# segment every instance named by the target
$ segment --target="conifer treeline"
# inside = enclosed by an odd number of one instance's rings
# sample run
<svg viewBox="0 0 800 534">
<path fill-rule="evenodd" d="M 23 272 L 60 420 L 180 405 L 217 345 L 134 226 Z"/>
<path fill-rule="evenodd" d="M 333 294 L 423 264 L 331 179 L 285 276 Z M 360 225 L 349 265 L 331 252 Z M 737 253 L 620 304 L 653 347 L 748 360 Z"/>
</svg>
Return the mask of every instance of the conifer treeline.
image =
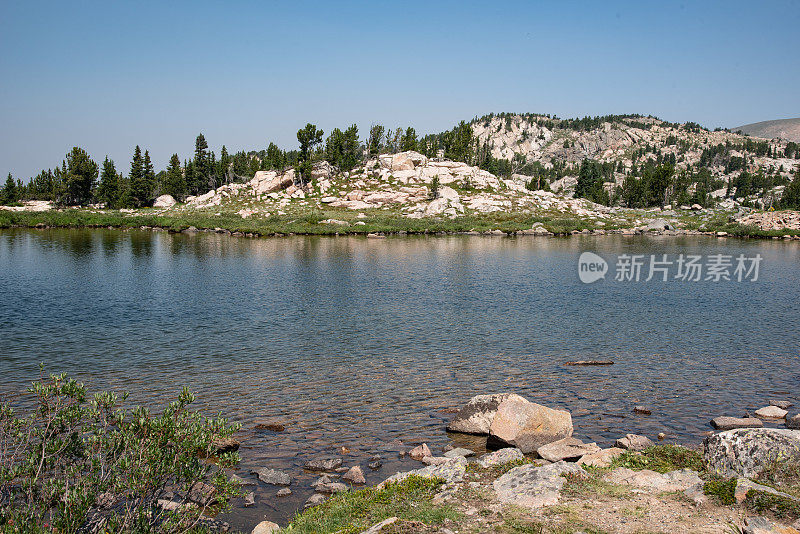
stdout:
<svg viewBox="0 0 800 534">
<path fill-rule="evenodd" d="M 63 205 L 83 205 L 101 203 L 110 209 L 149 207 L 158 196 L 168 194 L 180 201 L 191 195 L 199 195 L 225 184 L 248 181 L 257 171 L 294 169 L 298 185 L 306 185 L 311 179 L 314 162 L 325 160 L 341 172 L 348 172 L 369 158 L 380 154 L 416 150 L 431 158 L 439 156 L 477 166 L 499 176 L 525 175 L 529 189 L 547 189 L 554 181 L 569 175 L 578 176 L 575 195 L 603 204 L 639 208 L 668 204 L 713 204 L 710 192 L 727 186 L 727 195 L 742 199 L 755 195 L 777 207 L 800 208 L 800 180 L 789 181 L 780 171 L 754 169 L 754 156 L 800 158 L 800 147 L 790 141 L 780 154 L 766 141 L 745 140 L 737 144 L 727 143 L 704 148 L 699 163 L 677 172 L 677 163 L 691 146 L 674 136 L 668 137 L 664 147 L 645 145 L 632 153 L 633 164 L 629 169 L 619 163 L 586 160 L 576 165 L 554 158 L 547 167 L 518 154 L 511 160 L 494 158 L 490 141 L 482 142 L 473 135 L 472 125 L 481 121 L 487 126 L 493 117 L 504 119 L 506 128 L 519 117 L 510 113 L 477 118 L 468 123 L 463 121 L 449 131 L 418 137 L 413 127 L 390 130 L 379 124 L 373 125 L 363 143 L 359 139 L 357 125 L 333 130 L 323 143 L 324 132 L 311 123 L 297 131 L 299 150 L 284 151 L 271 141 L 265 150 L 230 154 L 224 144 L 217 159 L 202 133 L 197 136 L 193 158 L 181 161 L 177 154 L 172 154 L 166 169 L 156 172 L 148 150 L 135 146 L 128 174 L 120 173 L 114 161 L 105 156 L 101 169 L 82 148 L 74 147 L 59 166 L 41 172 L 26 184 L 9 175 L 0 192 L 0 202 L 7 204 L 25 200 L 47 200 Z M 606 122 L 623 122 L 649 128 L 650 123 L 638 115 L 600 117 L 565 120 L 543 115 L 528 114 L 521 118 L 548 128 L 592 129 Z M 708 166 L 723 165 L 727 174 L 740 172 L 727 182 L 712 176 Z M 770 197 L 772 188 L 785 184 L 786 190 L 780 203 Z M 612 186 L 616 173 L 625 176 L 621 186 Z M 690 123 L 674 126 L 692 130 L 700 126 Z M 677 147 L 675 151 L 661 150 L 669 146 Z M 563 148 L 571 148 L 567 139 Z"/>
</svg>

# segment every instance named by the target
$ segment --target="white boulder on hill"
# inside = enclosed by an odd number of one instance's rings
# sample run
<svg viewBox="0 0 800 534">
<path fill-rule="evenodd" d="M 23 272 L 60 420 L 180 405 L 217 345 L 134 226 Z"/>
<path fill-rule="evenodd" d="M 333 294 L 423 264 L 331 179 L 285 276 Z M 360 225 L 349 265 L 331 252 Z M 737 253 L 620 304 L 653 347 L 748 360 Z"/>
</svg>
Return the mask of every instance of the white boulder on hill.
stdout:
<svg viewBox="0 0 800 534">
<path fill-rule="evenodd" d="M 176 201 L 171 195 L 165 194 L 157 197 L 153 205 L 154 208 L 169 208 L 175 205 Z"/>
</svg>

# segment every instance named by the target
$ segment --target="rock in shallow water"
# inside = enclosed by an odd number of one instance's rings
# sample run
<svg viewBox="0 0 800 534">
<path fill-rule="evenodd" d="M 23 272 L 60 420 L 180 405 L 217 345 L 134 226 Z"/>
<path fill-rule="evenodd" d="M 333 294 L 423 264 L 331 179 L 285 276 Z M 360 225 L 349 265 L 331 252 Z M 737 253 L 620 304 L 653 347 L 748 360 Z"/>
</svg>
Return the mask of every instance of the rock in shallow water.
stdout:
<svg viewBox="0 0 800 534">
<path fill-rule="evenodd" d="M 490 426 L 500 403 L 510 395 L 509 393 L 498 394 L 478 395 L 471 398 L 465 406 L 461 408 L 447 427 L 447 431 L 480 435 L 485 435 L 489 433 Z"/>
<path fill-rule="evenodd" d="M 739 428 L 759 428 L 763 427 L 763 422 L 757 418 L 740 418 L 723 416 L 712 419 L 711 424 L 715 429 L 723 431 Z"/>
<path fill-rule="evenodd" d="M 304 465 L 304 469 L 312 471 L 331 471 L 339 467 L 341 467 L 343 462 L 341 458 L 335 457 L 328 458 L 322 458 L 309 461 Z"/>
<path fill-rule="evenodd" d="M 315 493 L 305 502 L 304 507 L 306 509 L 320 504 L 324 502 L 327 498 L 327 496 L 319 493 Z"/>
<path fill-rule="evenodd" d="M 800 414 L 796 414 L 790 417 L 787 417 L 786 422 L 786 427 L 790 429 L 800 429 Z"/>
<path fill-rule="evenodd" d="M 408 454 L 411 458 L 417 460 L 421 460 L 426 457 L 433 456 L 427 444 L 424 443 L 410 450 Z"/>
<path fill-rule="evenodd" d="M 787 414 L 787 410 L 780 408 L 776 406 L 768 406 L 759 409 L 755 411 L 755 415 L 762 418 L 769 419 L 780 419 L 785 418 Z"/>
<path fill-rule="evenodd" d="M 572 435 L 573 430 L 570 412 L 563 410 L 555 410 L 539 404 L 533 403 L 518 395 L 512 394 L 500 403 L 489 430 L 489 435 L 487 439 L 487 447 L 494 448 L 506 447 L 510 446 L 519 448 L 525 454 L 532 453 L 543 445 Z"/>
<path fill-rule="evenodd" d="M 261 481 L 268 484 L 283 485 L 291 485 L 291 478 L 288 474 L 278 470 L 270 468 L 259 468 L 252 470 L 252 473 L 257 475 Z"/>
<path fill-rule="evenodd" d="M 363 472 L 359 466 L 352 466 L 342 477 L 342 479 L 350 481 L 356 484 L 365 484 L 366 482 Z"/>
</svg>

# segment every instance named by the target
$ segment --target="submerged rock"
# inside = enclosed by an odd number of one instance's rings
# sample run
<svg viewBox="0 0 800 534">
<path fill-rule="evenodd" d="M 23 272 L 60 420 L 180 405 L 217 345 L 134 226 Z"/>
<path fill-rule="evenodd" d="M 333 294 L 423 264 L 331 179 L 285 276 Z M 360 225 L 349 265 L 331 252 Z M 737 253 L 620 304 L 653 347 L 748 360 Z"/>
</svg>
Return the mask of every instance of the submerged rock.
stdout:
<svg viewBox="0 0 800 534">
<path fill-rule="evenodd" d="M 257 420 L 254 426 L 255 430 L 269 430 L 275 432 L 281 432 L 285 430 L 285 425 L 280 422 L 276 421 L 268 420 Z"/>
<path fill-rule="evenodd" d="M 324 502 L 327 498 L 327 496 L 319 493 L 315 493 L 305 502 L 304 507 L 306 509 L 320 504 Z"/>
<path fill-rule="evenodd" d="M 211 445 L 212 449 L 212 453 L 217 455 L 235 451 L 239 449 L 240 445 L 239 441 L 232 437 L 225 438 L 214 439 Z"/>
<path fill-rule="evenodd" d="M 189 490 L 187 496 L 187 500 L 202 506 L 208 506 L 216 501 L 217 490 L 214 486 L 205 483 L 201 481 L 197 481 Z"/>
<path fill-rule="evenodd" d="M 588 478 L 588 474 L 580 467 L 575 464 L 561 461 L 556 463 L 538 467 L 532 464 L 517 467 L 509 471 L 494 481 L 493 486 L 498 498 L 502 503 L 533 508 L 556 505 L 560 497 L 560 491 L 566 479 L 561 475 L 568 474 L 583 478 Z"/>
<path fill-rule="evenodd" d="M 332 457 L 328 458 L 323 458 L 311 460 L 304 465 L 304 469 L 312 471 L 331 471 L 342 466 L 343 460 L 337 457 Z"/>
<path fill-rule="evenodd" d="M 426 443 L 424 443 L 410 450 L 408 454 L 411 458 L 417 460 L 421 460 L 426 457 L 433 456 L 429 448 Z"/>
<path fill-rule="evenodd" d="M 543 445 L 572 435 L 573 430 L 570 412 L 563 410 L 555 410 L 539 404 L 533 403 L 518 395 L 512 394 L 500 403 L 491 424 L 487 441 L 487 446 L 496 448 L 510 446 L 518 447 L 525 454 L 534 452 Z"/>
<path fill-rule="evenodd" d="M 778 462 L 800 462 L 800 430 L 765 428 L 752 428 L 750 429 L 737 429 L 721 432 L 708 437 L 704 440 L 704 457 L 710 471 L 726 477 L 740 476 L 750 478 L 757 476 L 764 468 Z"/>
<path fill-rule="evenodd" d="M 268 484 L 283 485 L 291 485 L 291 477 L 287 473 L 271 468 L 259 468 L 252 470 L 252 473 L 257 475 L 261 481 Z"/>
<path fill-rule="evenodd" d="M 348 480 L 356 484 L 365 484 L 366 480 L 362 470 L 359 466 L 352 466 L 342 477 L 343 480 Z"/>
<path fill-rule="evenodd" d="M 800 413 L 799 413 L 787 418 L 786 421 L 786 427 L 790 429 L 800 429 Z"/>
</svg>

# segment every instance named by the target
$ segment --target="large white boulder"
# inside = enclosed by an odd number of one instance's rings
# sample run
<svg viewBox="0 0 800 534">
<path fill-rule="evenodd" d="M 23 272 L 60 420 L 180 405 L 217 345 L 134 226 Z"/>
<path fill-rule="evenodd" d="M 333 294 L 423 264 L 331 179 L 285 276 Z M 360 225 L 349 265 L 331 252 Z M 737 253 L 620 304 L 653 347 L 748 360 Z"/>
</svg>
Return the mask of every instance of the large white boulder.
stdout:
<svg viewBox="0 0 800 534">
<path fill-rule="evenodd" d="M 173 206 L 176 204 L 176 200 L 170 195 L 166 194 L 158 197 L 154 202 L 153 207 L 158 208 L 168 208 Z"/>
<path fill-rule="evenodd" d="M 505 393 L 503 394 L 497 394 L 477 395 L 472 397 L 459 411 L 448 425 L 447 430 L 453 432 L 481 435 L 487 435 L 493 419 L 501 402 L 511 394 Z"/>
<path fill-rule="evenodd" d="M 526 454 L 532 453 L 542 446 L 572 435 L 573 431 L 571 416 L 567 410 L 556 410 L 530 401 L 516 394 L 512 394 L 500 403 L 491 424 L 487 441 L 487 446 L 494 447 L 516 447 Z"/>
</svg>

